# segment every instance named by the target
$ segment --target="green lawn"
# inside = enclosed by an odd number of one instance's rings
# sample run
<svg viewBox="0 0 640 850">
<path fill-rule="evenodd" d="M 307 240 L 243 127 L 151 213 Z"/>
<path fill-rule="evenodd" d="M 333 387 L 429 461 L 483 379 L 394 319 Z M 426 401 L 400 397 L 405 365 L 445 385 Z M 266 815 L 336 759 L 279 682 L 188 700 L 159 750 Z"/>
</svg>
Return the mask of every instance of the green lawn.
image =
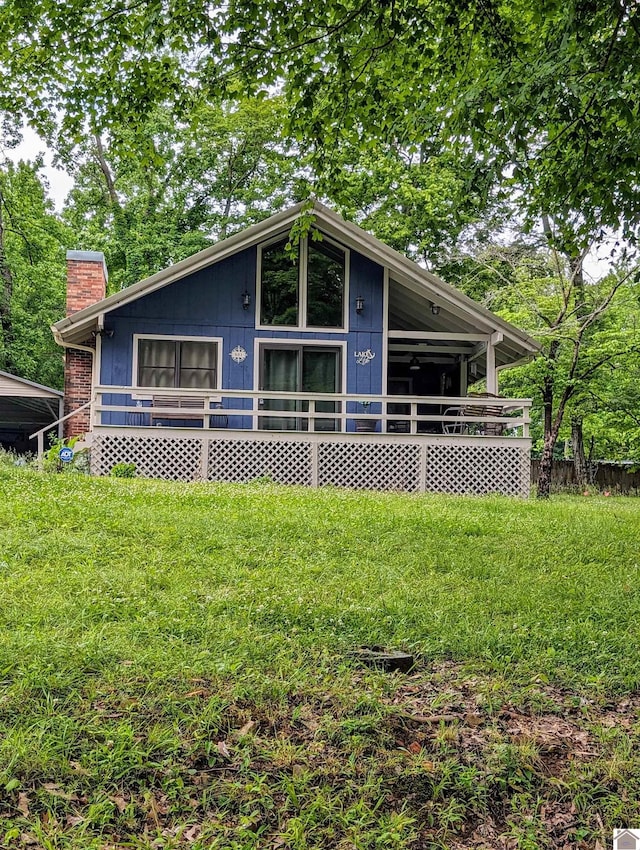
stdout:
<svg viewBox="0 0 640 850">
<path fill-rule="evenodd" d="M 89 479 L 78 475 L 42 475 L 4 465 L 0 478 L 0 846 L 43 848 L 313 848 L 538 848 L 606 846 L 612 827 L 637 824 L 640 817 L 639 698 L 640 668 L 640 501 L 621 498 L 558 498 L 550 502 L 359 493 L 332 490 Z M 390 674 L 360 668 L 350 653 L 361 644 L 409 649 L 417 656 L 414 674 Z"/>
</svg>

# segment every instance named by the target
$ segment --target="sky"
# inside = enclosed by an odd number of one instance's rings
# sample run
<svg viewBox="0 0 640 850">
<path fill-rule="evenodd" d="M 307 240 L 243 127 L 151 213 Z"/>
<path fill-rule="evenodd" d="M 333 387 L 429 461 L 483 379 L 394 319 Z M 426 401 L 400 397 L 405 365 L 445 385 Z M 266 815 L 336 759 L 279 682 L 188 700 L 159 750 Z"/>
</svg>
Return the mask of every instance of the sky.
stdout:
<svg viewBox="0 0 640 850">
<path fill-rule="evenodd" d="M 53 157 L 46 144 L 34 131 L 26 126 L 23 130 L 23 140 L 19 146 L 11 150 L 4 151 L 10 160 L 18 163 L 19 159 L 33 161 L 40 153 L 44 154 L 45 166 L 42 173 L 46 176 L 49 184 L 49 196 L 53 202 L 57 211 L 61 210 L 65 199 L 73 184 L 73 180 L 67 172 L 53 166 Z"/>
</svg>

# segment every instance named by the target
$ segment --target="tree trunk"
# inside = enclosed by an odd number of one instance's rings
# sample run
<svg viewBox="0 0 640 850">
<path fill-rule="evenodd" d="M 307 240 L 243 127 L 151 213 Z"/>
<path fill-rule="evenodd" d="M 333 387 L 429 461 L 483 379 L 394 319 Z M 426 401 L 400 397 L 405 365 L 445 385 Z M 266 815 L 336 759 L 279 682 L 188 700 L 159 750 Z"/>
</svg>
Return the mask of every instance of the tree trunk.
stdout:
<svg viewBox="0 0 640 850">
<path fill-rule="evenodd" d="M 0 191 L 0 319 L 0 364 L 4 370 L 14 373 L 13 347 L 14 335 L 12 313 L 13 278 L 6 254 L 4 219 L 4 196 Z"/>
<path fill-rule="evenodd" d="M 553 433 L 553 380 L 551 375 L 547 374 L 544 379 L 542 392 L 543 408 L 544 440 L 543 449 L 540 460 L 539 473 L 537 487 L 537 498 L 548 498 L 550 494 L 551 474 L 552 469 L 553 451 L 555 444 L 555 437 Z"/>
<path fill-rule="evenodd" d="M 96 132 L 94 139 L 96 146 L 96 154 L 100 168 L 104 176 L 110 201 L 115 208 L 119 208 L 119 202 L 115 187 L 115 183 L 110 169 L 105 156 L 101 136 Z"/>
<path fill-rule="evenodd" d="M 571 440 L 573 452 L 573 459 L 576 484 L 583 489 L 588 483 L 588 478 L 587 463 L 584 448 L 583 422 L 582 417 L 575 415 L 571 417 Z"/>
<path fill-rule="evenodd" d="M 553 452 L 556 440 L 557 430 L 555 436 L 553 430 L 545 435 L 543 449 L 540 459 L 537 486 L 537 498 L 542 499 L 548 499 L 550 495 L 551 480 L 553 459 Z"/>
</svg>

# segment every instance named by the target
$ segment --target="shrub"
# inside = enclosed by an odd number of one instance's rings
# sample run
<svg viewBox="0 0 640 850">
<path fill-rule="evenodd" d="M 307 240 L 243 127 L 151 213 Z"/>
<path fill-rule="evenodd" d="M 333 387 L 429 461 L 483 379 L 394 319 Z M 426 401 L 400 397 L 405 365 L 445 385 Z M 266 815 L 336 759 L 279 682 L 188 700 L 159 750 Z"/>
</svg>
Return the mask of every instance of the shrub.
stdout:
<svg viewBox="0 0 640 850">
<path fill-rule="evenodd" d="M 87 449 L 82 449 L 74 453 L 72 461 L 64 463 L 59 456 L 61 448 L 73 448 L 82 437 L 76 436 L 61 440 L 53 433 L 49 435 L 51 443 L 50 448 L 44 453 L 42 467 L 45 472 L 72 472 L 84 474 L 89 474 L 90 470 L 89 465 L 89 454 Z"/>
<path fill-rule="evenodd" d="M 110 476 L 121 478 L 134 478 L 136 474 L 136 463 L 127 463 L 121 462 L 113 466 L 110 472 Z"/>
<path fill-rule="evenodd" d="M 29 453 L 23 455 L 19 455 L 12 449 L 7 450 L 0 448 L 0 466 L 21 467 L 29 466 L 33 461 L 33 455 Z"/>
</svg>

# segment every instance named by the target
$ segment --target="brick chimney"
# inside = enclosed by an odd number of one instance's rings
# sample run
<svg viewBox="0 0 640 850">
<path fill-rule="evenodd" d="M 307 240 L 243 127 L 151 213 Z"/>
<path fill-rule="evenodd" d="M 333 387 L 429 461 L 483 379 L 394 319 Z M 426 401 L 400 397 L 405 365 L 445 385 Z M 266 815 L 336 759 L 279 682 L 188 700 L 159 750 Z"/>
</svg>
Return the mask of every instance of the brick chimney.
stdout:
<svg viewBox="0 0 640 850">
<path fill-rule="evenodd" d="M 107 272 L 103 252 L 68 251 L 66 256 L 67 262 L 67 286 L 66 313 L 67 317 L 103 299 L 106 295 Z M 64 410 L 66 415 L 91 400 L 93 365 L 94 356 L 87 351 L 67 348 L 65 352 L 64 395 Z M 64 422 L 64 436 L 68 437 L 86 433 L 90 427 L 90 419 L 89 408 Z M 82 341 L 83 346 L 95 348 L 94 337 Z"/>
</svg>

